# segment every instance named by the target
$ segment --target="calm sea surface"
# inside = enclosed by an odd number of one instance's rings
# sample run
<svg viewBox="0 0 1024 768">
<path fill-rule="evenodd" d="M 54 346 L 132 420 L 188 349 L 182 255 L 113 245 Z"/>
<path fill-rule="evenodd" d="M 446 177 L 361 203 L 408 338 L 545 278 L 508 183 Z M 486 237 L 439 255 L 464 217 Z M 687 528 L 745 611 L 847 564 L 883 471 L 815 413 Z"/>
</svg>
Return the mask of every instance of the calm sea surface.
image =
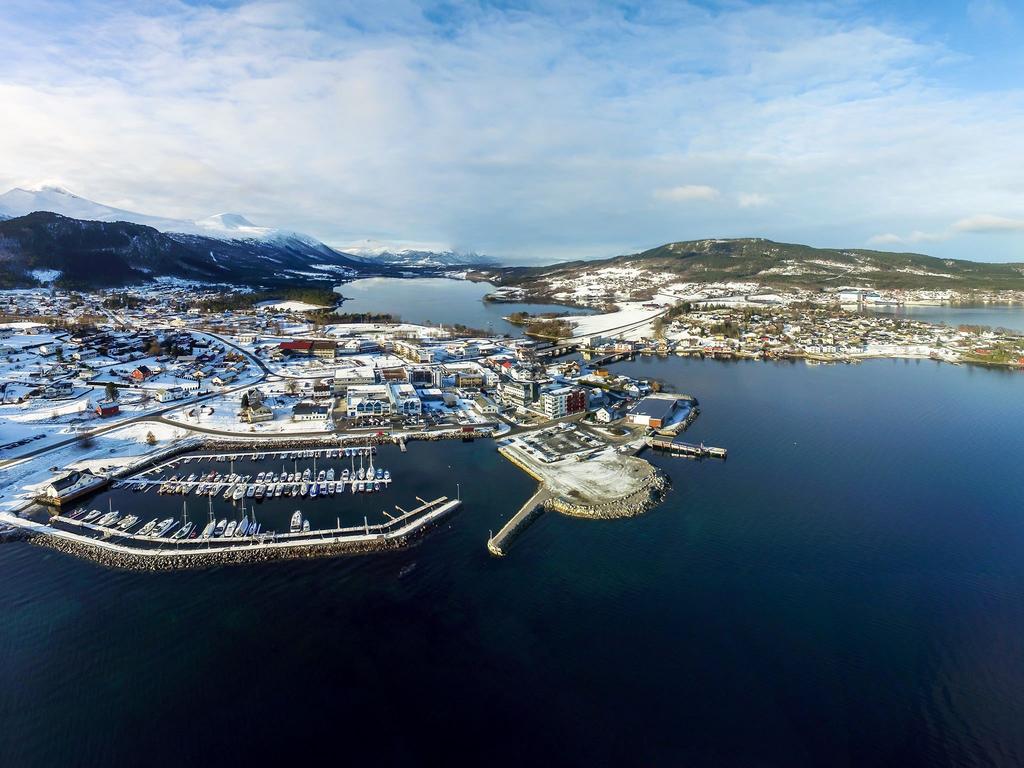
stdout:
<svg viewBox="0 0 1024 768">
<path fill-rule="evenodd" d="M 912 320 L 953 326 L 966 325 L 977 325 L 995 328 L 1004 328 L 1024 333 L 1024 306 L 1020 305 L 987 305 L 919 306 L 914 305 L 902 306 L 881 306 L 864 308 L 867 313 L 896 315 Z"/>
<path fill-rule="evenodd" d="M 159 574 L 118 572 L 22 543 L 0 544 L 0 762 L 3 766 L 293 764 L 310 758 L 345 764 L 715 765 L 813 766 L 1020 765 L 1024 749 L 1024 375 L 921 361 L 873 361 L 852 367 L 675 359 L 622 363 L 617 369 L 664 381 L 699 398 L 703 410 L 688 437 L 730 449 L 727 463 L 652 457 L 675 481 L 666 502 L 643 518 L 598 523 L 545 515 L 519 537 L 504 560 L 489 557 L 484 541 L 530 494 L 534 483 L 499 457 L 490 442 L 411 445 L 407 454 L 383 449 L 376 460 L 398 478 L 395 487 L 376 496 L 303 502 L 317 522 L 358 520 L 386 508 L 461 490 L 464 508 L 417 547 L 404 553 Z M 164 509 L 153 495 L 125 493 L 113 503 L 153 516 Z M 261 520 L 288 514 L 267 504 Z"/>
<path fill-rule="evenodd" d="M 336 290 L 348 299 L 338 311 L 342 313 L 367 311 L 391 313 L 410 323 L 452 324 L 457 323 L 499 334 L 521 335 L 521 329 L 507 322 L 502 318 L 519 311 L 535 314 L 547 312 L 569 312 L 573 314 L 590 314 L 589 310 L 547 304 L 483 302 L 482 297 L 495 289 L 495 285 L 442 278 L 403 279 L 399 278 L 367 278 L 339 285 Z"/>
</svg>

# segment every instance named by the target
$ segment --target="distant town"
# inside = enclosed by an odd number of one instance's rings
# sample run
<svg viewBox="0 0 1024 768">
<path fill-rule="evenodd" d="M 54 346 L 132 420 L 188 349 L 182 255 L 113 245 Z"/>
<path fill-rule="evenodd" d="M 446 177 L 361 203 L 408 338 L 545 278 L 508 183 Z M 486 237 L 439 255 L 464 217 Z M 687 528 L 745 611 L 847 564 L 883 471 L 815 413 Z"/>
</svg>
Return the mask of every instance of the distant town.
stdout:
<svg viewBox="0 0 1024 768">
<path fill-rule="evenodd" d="M 587 518 L 637 515 L 656 504 L 669 485 L 666 476 L 637 454 L 650 448 L 684 456 L 726 458 L 727 449 L 685 442 L 682 435 L 699 413 L 699 393 L 662 392 L 659 382 L 616 373 L 611 363 L 639 355 L 695 355 L 714 358 L 797 359 L 811 364 L 850 363 L 879 356 L 1024 368 L 1024 337 L 1010 330 L 932 325 L 866 309 L 949 300 L 932 292 L 880 292 L 859 288 L 771 290 L 748 283 L 672 284 L 650 290 L 632 276 L 604 271 L 602 293 L 586 282 L 574 285 L 575 298 L 612 311 L 577 316 L 512 317 L 526 335 L 489 335 L 473 328 L 417 325 L 384 318 L 379 322 L 335 322 L 329 308 L 294 300 L 270 300 L 234 309 L 209 309 L 238 289 L 162 278 L 153 284 L 100 293 L 45 289 L 8 290 L 0 294 L 0 466 L 0 521 L 8 530 L 69 551 L 134 567 L 178 567 L 208 562 L 210 557 L 295 556 L 297 552 L 366 551 L 405 544 L 459 504 L 446 496 L 360 528 L 313 529 L 298 509 L 289 531 L 263 530 L 255 518 L 218 522 L 211 509 L 207 526 L 174 517 L 145 523 L 141 516 L 87 508 L 82 502 L 110 487 L 241 501 L 290 496 L 307 501 L 345 491 L 368 493 L 387 491 L 393 478 L 373 466 L 376 446 L 427 440 L 493 438 L 503 456 L 539 482 L 538 491 L 487 545 L 493 554 L 504 554 L 514 534 L 545 508 Z M 267 454 L 295 463 L 296 472 L 235 473 L 235 459 L 262 460 Z M 299 472 L 298 458 L 350 462 L 345 472 Z M 193 459 L 209 462 L 203 472 L 174 471 Z M 516 289 L 500 288 L 491 300 L 517 299 Z"/>
</svg>

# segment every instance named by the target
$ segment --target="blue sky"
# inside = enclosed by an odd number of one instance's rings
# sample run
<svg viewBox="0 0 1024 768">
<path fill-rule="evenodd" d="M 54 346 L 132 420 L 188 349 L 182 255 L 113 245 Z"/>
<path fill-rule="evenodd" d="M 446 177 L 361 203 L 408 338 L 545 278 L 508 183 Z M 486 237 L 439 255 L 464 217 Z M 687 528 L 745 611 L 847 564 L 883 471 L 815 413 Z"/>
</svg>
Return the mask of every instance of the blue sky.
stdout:
<svg viewBox="0 0 1024 768">
<path fill-rule="evenodd" d="M 0 20 L 0 187 L 54 182 L 100 202 L 159 215 L 196 218 L 224 211 L 239 211 L 260 225 L 296 228 L 339 246 L 368 239 L 477 250 L 517 262 L 608 256 L 685 238 L 755 236 L 816 245 L 911 250 L 953 258 L 1024 262 L 1024 46 L 1020 46 L 1024 10 L 1003 0 L 916 2 L 553 2 L 448 3 L 384 2 L 119 2 L 6 0 Z"/>
</svg>

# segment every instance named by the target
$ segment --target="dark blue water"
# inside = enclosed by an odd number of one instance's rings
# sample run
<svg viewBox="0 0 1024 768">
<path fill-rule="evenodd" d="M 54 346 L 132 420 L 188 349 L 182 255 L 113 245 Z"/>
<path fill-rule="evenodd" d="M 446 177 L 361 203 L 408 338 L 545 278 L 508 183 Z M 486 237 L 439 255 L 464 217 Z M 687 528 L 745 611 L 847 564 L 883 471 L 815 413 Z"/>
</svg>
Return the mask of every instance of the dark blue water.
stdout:
<svg viewBox="0 0 1024 768">
<path fill-rule="evenodd" d="M 566 312 L 574 314 L 590 314 L 588 310 L 552 304 L 484 302 L 482 297 L 496 289 L 492 284 L 440 278 L 418 278 L 414 280 L 397 278 L 367 278 L 340 285 L 335 289 L 347 298 L 338 311 L 342 313 L 355 312 L 392 313 L 405 322 L 420 324 L 461 324 L 499 334 L 521 335 L 522 329 L 502 319 L 516 312 L 539 314 L 549 312 Z"/>
<path fill-rule="evenodd" d="M 383 462 L 407 483 L 377 498 L 390 504 L 451 492 L 456 472 L 466 504 L 460 513 L 412 552 L 166 574 L 121 573 L 23 544 L 0 544 L 0 760 L 4 765 L 265 763 L 308 759 L 405 765 L 428 762 L 599 765 L 1016 765 L 1024 761 L 1024 495 L 1019 468 L 1024 449 L 1024 378 L 1019 374 L 919 361 L 875 361 L 852 367 L 676 359 L 623 363 L 618 369 L 663 379 L 701 399 L 702 413 L 688 436 L 730 449 L 728 463 L 654 457 L 675 480 L 666 503 L 644 517 L 611 523 L 542 516 L 499 561 L 486 554 L 485 539 L 530 493 L 533 483 L 497 457 L 490 443 L 418 445 Z"/>
<path fill-rule="evenodd" d="M 895 315 L 911 320 L 952 326 L 969 325 L 1003 328 L 1024 333 L 1024 305 L 1007 305 L 986 304 L 974 305 L 916 306 L 918 305 L 865 307 L 864 311 L 873 314 Z"/>
</svg>

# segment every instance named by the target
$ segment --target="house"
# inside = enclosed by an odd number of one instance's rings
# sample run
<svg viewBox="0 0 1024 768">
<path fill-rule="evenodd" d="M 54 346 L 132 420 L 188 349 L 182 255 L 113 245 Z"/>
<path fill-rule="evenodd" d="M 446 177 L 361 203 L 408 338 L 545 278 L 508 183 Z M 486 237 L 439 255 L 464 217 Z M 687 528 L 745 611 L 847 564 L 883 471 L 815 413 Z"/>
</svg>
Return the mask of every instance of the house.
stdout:
<svg viewBox="0 0 1024 768">
<path fill-rule="evenodd" d="M 602 407 L 597 410 L 594 415 L 596 421 L 600 423 L 610 423 L 617 418 L 608 408 Z"/>
<path fill-rule="evenodd" d="M 119 406 L 116 401 L 108 400 L 98 401 L 95 410 L 96 414 L 101 417 L 104 418 L 115 415 L 119 413 Z"/>
<path fill-rule="evenodd" d="M 187 394 L 185 388 L 175 385 L 159 390 L 156 394 L 156 399 L 160 402 L 173 402 L 185 398 Z"/>
<path fill-rule="evenodd" d="M 154 372 L 148 367 L 144 365 L 140 365 L 133 370 L 131 374 L 131 378 L 136 381 L 145 381 L 154 375 Z"/>
<path fill-rule="evenodd" d="M 331 409 L 329 405 L 306 402 L 300 402 L 293 407 L 292 418 L 293 421 L 311 421 L 326 420 L 329 418 Z"/>
<path fill-rule="evenodd" d="M 107 478 L 95 475 L 89 469 L 69 471 L 59 476 L 45 486 L 42 492 L 36 499 L 42 503 L 57 506 L 66 504 L 102 488 L 109 482 Z"/>
<path fill-rule="evenodd" d="M 70 397 L 73 393 L 73 386 L 70 380 L 55 381 L 45 387 L 43 395 L 46 398 L 52 399 Z"/>
<path fill-rule="evenodd" d="M 477 394 L 473 399 L 473 406 L 481 415 L 496 415 L 499 411 L 498 406 L 493 401 L 481 394 Z"/>
</svg>

